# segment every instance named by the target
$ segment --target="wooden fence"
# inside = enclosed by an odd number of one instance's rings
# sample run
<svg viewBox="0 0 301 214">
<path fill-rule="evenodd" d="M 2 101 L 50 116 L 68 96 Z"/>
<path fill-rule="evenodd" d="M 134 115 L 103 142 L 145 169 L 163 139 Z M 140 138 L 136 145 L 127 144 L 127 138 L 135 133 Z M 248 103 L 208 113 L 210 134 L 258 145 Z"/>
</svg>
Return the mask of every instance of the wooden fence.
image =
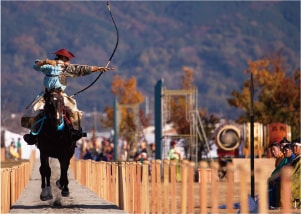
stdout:
<svg viewBox="0 0 301 214">
<path fill-rule="evenodd" d="M 98 196 L 117 205 L 122 209 L 132 213 L 227 213 L 231 213 L 235 212 L 233 204 L 238 201 L 234 201 L 234 187 L 239 185 L 239 200 L 241 213 L 248 213 L 248 203 L 249 183 L 247 177 L 247 170 L 242 164 L 235 169 L 231 162 L 227 167 L 227 178 L 226 182 L 227 190 L 224 192 L 226 209 L 221 210 L 218 206 L 220 194 L 218 175 L 218 165 L 214 162 L 208 166 L 207 162 L 200 162 L 198 169 L 199 181 L 195 182 L 195 167 L 194 163 L 183 160 L 180 165 L 181 171 L 181 182 L 176 181 L 176 169 L 177 165 L 174 161 L 162 160 L 138 162 L 97 162 L 89 160 L 79 160 L 71 159 L 71 167 L 74 173 L 75 179 L 81 184 L 87 187 L 99 195 Z M 262 172 L 263 169 L 257 169 L 257 178 L 256 186 L 259 199 L 258 208 L 258 213 L 268 213 L 267 179 Z M 286 184 L 281 186 L 287 187 L 282 191 L 283 195 L 281 199 L 286 200 L 282 209 L 283 213 L 287 213 L 291 209 L 290 196 L 291 179 L 284 179 Z M 234 170 L 238 170 L 240 175 L 239 184 L 234 183 Z"/>
<path fill-rule="evenodd" d="M 29 160 L 15 160 L 5 161 L 1 162 L 1 213 L 8 213 L 12 204 L 16 202 L 27 184 L 29 180 L 32 170 L 35 158 L 35 152 L 32 152 L 31 156 Z"/>
</svg>

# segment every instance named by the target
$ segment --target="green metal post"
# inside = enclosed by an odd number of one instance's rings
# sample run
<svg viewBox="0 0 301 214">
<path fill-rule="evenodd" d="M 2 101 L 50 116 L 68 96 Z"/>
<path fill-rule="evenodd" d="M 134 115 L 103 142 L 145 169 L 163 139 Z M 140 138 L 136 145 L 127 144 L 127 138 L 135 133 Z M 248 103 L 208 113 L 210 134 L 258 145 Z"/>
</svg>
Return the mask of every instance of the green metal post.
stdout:
<svg viewBox="0 0 301 214">
<path fill-rule="evenodd" d="M 154 116 L 155 126 L 155 148 L 156 146 L 155 154 L 155 158 L 158 159 L 162 159 L 162 108 L 161 110 L 162 103 L 161 99 L 162 93 L 162 88 L 163 80 L 159 80 L 155 86 L 155 100 L 154 105 L 155 112 Z"/>
</svg>

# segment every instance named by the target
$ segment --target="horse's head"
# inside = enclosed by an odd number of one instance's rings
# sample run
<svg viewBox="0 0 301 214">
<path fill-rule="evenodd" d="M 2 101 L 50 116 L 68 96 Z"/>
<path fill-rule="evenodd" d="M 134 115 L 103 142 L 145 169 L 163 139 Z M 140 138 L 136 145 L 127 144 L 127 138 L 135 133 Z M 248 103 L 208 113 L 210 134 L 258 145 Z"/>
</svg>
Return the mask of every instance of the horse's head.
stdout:
<svg viewBox="0 0 301 214">
<path fill-rule="evenodd" d="M 45 92 L 44 97 L 45 102 L 44 111 L 46 115 L 46 117 L 50 119 L 56 127 L 62 123 L 63 119 L 64 100 L 62 94 L 59 92 L 47 92 L 49 91 Z"/>
</svg>

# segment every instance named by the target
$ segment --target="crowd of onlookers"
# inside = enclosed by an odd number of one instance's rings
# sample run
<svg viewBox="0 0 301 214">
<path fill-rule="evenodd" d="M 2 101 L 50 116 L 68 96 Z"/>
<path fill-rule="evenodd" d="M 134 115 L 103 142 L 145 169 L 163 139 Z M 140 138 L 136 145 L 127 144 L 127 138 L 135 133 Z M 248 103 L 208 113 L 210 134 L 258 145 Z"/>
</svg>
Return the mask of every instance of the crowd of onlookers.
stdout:
<svg viewBox="0 0 301 214">
<path fill-rule="evenodd" d="M 301 201 L 301 191 L 300 187 L 301 179 L 300 173 L 301 174 L 300 168 L 301 158 L 301 145 L 300 138 L 292 141 L 292 142 L 288 141 L 285 137 L 279 142 L 275 142 L 270 145 L 270 151 L 272 155 L 275 159 L 275 168 L 272 173 L 268 180 L 269 201 L 269 205 L 270 209 L 278 209 L 282 206 L 281 201 L 281 172 L 282 168 L 288 166 L 293 169 L 292 173 L 292 207 L 297 208 L 301 208 L 300 199 Z"/>
<path fill-rule="evenodd" d="M 145 160 L 150 160 L 154 158 L 155 152 L 155 144 L 148 144 L 144 141 L 139 142 L 130 152 L 130 146 L 126 140 L 120 140 L 116 149 L 112 140 L 108 138 L 102 137 L 103 138 L 93 137 L 89 138 L 83 138 L 77 142 L 77 146 L 75 150 L 75 157 L 78 159 L 91 159 L 95 161 L 110 161 L 115 160 L 114 155 L 114 150 L 117 149 L 117 153 L 118 155 L 117 159 L 120 161 L 130 161 L 134 160 L 143 162 Z"/>
<path fill-rule="evenodd" d="M 100 139 L 96 137 L 92 137 L 91 139 L 85 138 L 83 138 L 77 142 L 77 146 L 75 150 L 75 157 L 78 159 L 91 159 L 95 161 L 110 161 L 114 159 L 114 144 L 109 141 L 111 140 L 104 138 Z"/>
</svg>

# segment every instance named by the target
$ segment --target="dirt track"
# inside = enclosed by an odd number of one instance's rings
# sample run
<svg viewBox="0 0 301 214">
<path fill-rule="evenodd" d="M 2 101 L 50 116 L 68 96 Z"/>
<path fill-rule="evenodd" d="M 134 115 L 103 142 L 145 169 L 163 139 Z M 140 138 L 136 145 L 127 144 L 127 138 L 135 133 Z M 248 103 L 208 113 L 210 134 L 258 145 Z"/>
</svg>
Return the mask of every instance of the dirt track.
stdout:
<svg viewBox="0 0 301 214">
<path fill-rule="evenodd" d="M 59 168 L 59 164 L 57 159 L 51 159 L 51 168 L 52 170 L 51 183 L 53 198 L 52 200 L 46 201 L 44 202 L 40 200 L 41 187 L 41 183 L 39 171 L 39 167 L 40 165 L 39 160 L 36 160 L 30 180 L 28 184 L 22 193 L 20 197 L 12 207 L 9 213 L 113 213 L 115 214 L 128 213 L 122 210 L 121 210 L 115 205 L 98 197 L 95 193 L 86 188 L 82 186 L 76 181 L 74 179 L 73 175 L 68 170 L 69 181 L 70 197 L 62 197 L 58 188 L 56 187 L 55 182 L 59 177 L 60 172 Z"/>
</svg>

